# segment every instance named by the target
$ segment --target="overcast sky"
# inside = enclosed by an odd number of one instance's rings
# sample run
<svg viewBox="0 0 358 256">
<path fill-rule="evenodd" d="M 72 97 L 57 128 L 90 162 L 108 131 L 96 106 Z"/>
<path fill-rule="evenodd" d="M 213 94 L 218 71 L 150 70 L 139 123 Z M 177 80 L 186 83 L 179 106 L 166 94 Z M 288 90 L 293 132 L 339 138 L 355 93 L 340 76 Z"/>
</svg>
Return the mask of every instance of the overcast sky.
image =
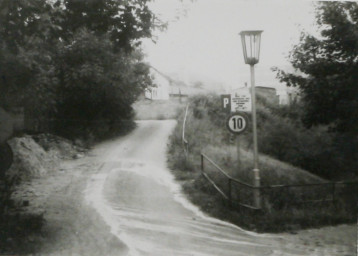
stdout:
<svg viewBox="0 0 358 256">
<path fill-rule="evenodd" d="M 282 88 L 275 79 L 275 75 L 270 72 L 270 67 L 275 66 L 283 67 L 288 64 L 286 57 L 294 44 L 298 42 L 300 33 L 303 29 L 310 32 L 314 32 L 314 5 L 311 1 L 296 0 L 284 1 L 262 0 L 258 1 L 252 0 L 196 0 L 192 2 L 188 0 L 181 1 L 177 0 L 155 0 L 151 8 L 156 13 L 164 20 L 170 20 L 168 29 L 164 32 L 157 32 L 158 38 L 156 45 L 150 41 L 144 41 L 144 50 L 147 55 L 147 59 L 153 66 L 166 73 L 175 74 L 183 80 L 189 82 L 195 80 L 206 82 L 214 81 L 222 84 L 229 88 L 242 87 L 245 82 L 249 82 L 249 66 L 244 64 L 241 42 L 238 33 L 243 30 L 264 30 L 262 37 L 260 62 L 256 66 L 256 75 L 257 85 L 268 86 L 274 86 L 278 88 Z M 174 19 L 179 15 L 179 20 Z"/>
</svg>

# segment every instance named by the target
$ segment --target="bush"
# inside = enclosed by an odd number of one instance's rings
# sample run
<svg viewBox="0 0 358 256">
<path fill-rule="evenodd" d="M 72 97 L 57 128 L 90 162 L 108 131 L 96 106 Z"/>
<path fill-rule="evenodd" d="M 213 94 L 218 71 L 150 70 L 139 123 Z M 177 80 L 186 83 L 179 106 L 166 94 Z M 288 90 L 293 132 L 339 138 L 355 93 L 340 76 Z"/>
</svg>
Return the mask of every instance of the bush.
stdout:
<svg viewBox="0 0 358 256">
<path fill-rule="evenodd" d="M 143 90 L 153 83 L 149 73 L 149 65 L 144 62 L 140 38 L 152 38 L 152 31 L 162 26 L 161 22 L 154 22 L 155 16 L 148 6 L 148 1 L 105 1 L 54 1 L 38 0 L 35 5 L 30 1 L 21 1 L 3 0 L 0 5 L 6 11 L 0 13 L 2 28 L 0 32 L 0 99 L 0 106 L 10 108 L 21 108 L 25 110 L 26 130 L 32 132 L 49 132 L 73 138 L 81 136 L 101 138 L 115 131 L 123 132 L 133 126 L 133 122 L 128 125 L 121 120 L 133 120 L 133 111 L 131 106 Z"/>
<path fill-rule="evenodd" d="M 219 96 L 213 95 L 205 96 L 201 95 L 189 99 L 190 106 L 185 131 L 185 136 L 189 143 L 189 155 L 185 156 L 182 141 L 183 114 L 179 117 L 178 124 L 170 140 L 169 155 L 169 164 L 174 173 L 183 185 L 185 191 L 193 202 L 197 204 L 205 211 L 219 218 L 230 221 L 252 230 L 267 231 L 281 231 L 351 222 L 355 220 L 356 205 L 351 203 L 358 198 L 345 198 L 351 194 L 356 194 L 357 190 L 346 191 L 342 189 L 337 194 L 336 204 L 327 203 L 301 203 L 307 200 L 320 200 L 330 194 L 332 188 L 328 186 L 317 187 L 262 189 L 263 211 L 254 211 L 242 208 L 231 209 L 220 195 L 206 179 L 200 175 L 200 153 L 203 152 L 211 158 L 232 177 L 252 185 L 253 154 L 246 150 L 251 147 L 252 134 L 250 130 L 240 136 L 241 147 L 240 152 L 240 159 L 238 163 L 236 147 L 232 143 L 232 136 L 227 130 L 225 125 L 226 115 L 221 109 Z M 339 141 L 348 143 L 347 138 L 339 137 L 334 134 L 328 133 L 325 127 L 306 129 L 299 120 L 292 118 L 292 111 L 287 107 L 282 109 L 277 106 L 270 106 L 271 103 L 259 100 L 258 109 L 259 148 L 261 152 L 266 152 L 268 156 L 260 153 L 260 172 L 262 185 L 269 185 L 286 184 L 284 185 L 318 183 L 326 181 L 312 173 L 328 177 L 336 175 L 335 168 L 341 164 L 345 153 L 341 152 L 333 153 L 338 149 L 333 146 Z M 228 194 L 228 179 L 205 161 L 205 168 L 206 172 L 222 191 Z M 252 206 L 253 198 L 253 191 L 238 185 L 232 185 L 231 189 L 232 197 Z M 311 173 L 294 166 L 305 166 Z M 346 145 L 345 150 L 350 153 L 352 148 Z"/>
<path fill-rule="evenodd" d="M 328 127 L 322 126 L 311 127 L 310 129 L 306 128 L 301 121 L 301 115 L 298 109 L 299 104 L 295 104 L 291 106 L 285 106 L 259 105 L 257 109 L 258 123 L 259 150 L 264 153 L 286 162 L 305 169 L 317 175 L 330 179 L 345 179 L 357 176 L 358 146 L 358 139 L 348 134 L 341 134 L 330 131 Z"/>
</svg>

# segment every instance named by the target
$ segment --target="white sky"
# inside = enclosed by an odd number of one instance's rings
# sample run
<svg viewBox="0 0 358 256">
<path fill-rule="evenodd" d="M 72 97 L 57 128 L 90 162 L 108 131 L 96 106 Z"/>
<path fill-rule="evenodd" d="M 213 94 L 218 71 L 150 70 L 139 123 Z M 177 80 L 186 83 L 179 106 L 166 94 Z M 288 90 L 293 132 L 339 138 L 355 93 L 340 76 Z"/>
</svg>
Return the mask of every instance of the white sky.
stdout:
<svg viewBox="0 0 358 256">
<path fill-rule="evenodd" d="M 156 45 L 150 41 L 144 41 L 144 50 L 147 55 L 147 60 L 155 67 L 168 74 L 176 74 L 178 78 L 186 82 L 201 81 L 205 83 L 215 82 L 223 84 L 227 88 L 242 87 L 245 82 L 249 82 L 249 66 L 244 64 L 241 41 L 238 33 L 243 30 L 264 30 L 262 35 L 260 60 L 256 67 L 256 85 L 277 87 L 278 89 L 282 88 L 275 78 L 275 74 L 270 71 L 270 67 L 275 66 L 283 67 L 289 64 L 286 58 L 293 45 L 299 41 L 300 30 L 313 31 L 314 19 L 314 10 L 312 2 L 300 0 L 275 1 L 267 0 L 197 0 L 193 2 L 186 0 L 182 2 L 178 0 L 155 0 L 151 9 L 165 20 L 173 20 L 166 31 L 157 33 L 158 39 Z M 187 15 L 181 15 L 178 21 L 174 19 L 177 14 L 182 14 L 187 10 Z"/>
</svg>

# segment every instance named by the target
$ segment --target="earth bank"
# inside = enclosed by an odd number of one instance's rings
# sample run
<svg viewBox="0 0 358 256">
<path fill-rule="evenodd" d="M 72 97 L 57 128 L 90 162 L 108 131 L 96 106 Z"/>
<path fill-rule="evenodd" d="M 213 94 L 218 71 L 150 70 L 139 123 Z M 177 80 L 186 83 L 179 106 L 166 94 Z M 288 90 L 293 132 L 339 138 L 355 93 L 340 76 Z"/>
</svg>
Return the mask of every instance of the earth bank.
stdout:
<svg viewBox="0 0 358 256">
<path fill-rule="evenodd" d="M 98 170 L 98 163 L 92 156 L 87 154 L 87 150 L 69 141 L 59 137 L 47 134 L 32 136 L 27 135 L 11 139 L 9 143 L 14 153 L 14 161 L 2 182 L 3 187 L 2 201 L 7 206 L 2 208 L 0 239 L 0 254 L 25 254 L 56 255 L 116 255 L 120 252 L 126 251 L 126 246 L 111 234 L 109 229 L 96 212 L 84 201 L 83 194 L 89 177 Z M 3 191 L 10 188 L 9 194 Z"/>
</svg>

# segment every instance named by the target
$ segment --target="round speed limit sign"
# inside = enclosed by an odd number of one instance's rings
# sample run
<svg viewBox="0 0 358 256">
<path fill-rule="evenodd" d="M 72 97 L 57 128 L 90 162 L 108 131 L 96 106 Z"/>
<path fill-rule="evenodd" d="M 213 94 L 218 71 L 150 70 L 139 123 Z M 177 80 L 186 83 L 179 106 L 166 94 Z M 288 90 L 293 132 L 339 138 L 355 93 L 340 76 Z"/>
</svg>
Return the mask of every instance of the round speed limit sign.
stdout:
<svg viewBox="0 0 358 256">
<path fill-rule="evenodd" d="M 231 132 L 235 134 L 239 134 L 243 132 L 247 129 L 248 123 L 248 119 L 245 113 L 232 113 L 227 120 L 227 127 L 229 130 Z"/>
</svg>

